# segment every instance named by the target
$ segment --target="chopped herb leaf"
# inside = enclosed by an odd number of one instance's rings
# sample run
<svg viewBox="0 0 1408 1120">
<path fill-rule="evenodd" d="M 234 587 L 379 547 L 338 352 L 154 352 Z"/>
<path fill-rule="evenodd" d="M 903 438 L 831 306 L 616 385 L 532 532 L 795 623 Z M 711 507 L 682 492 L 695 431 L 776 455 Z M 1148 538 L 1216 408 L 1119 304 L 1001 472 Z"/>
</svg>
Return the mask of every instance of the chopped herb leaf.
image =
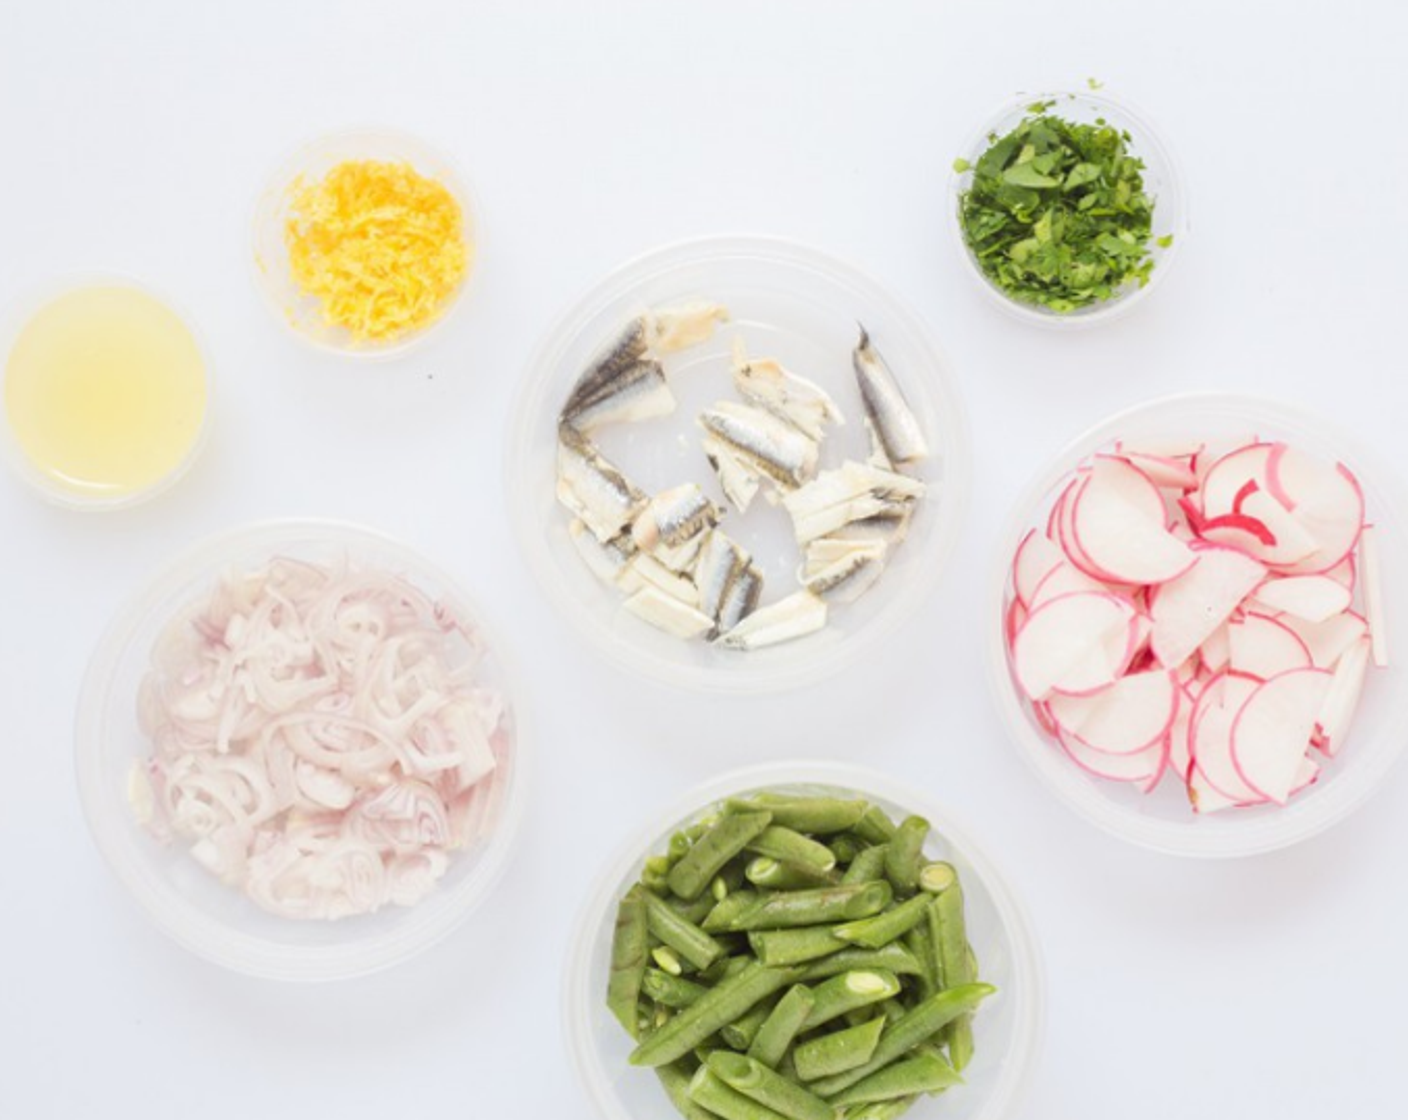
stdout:
<svg viewBox="0 0 1408 1120">
<path fill-rule="evenodd" d="M 953 160 L 953 171 L 958 174 L 963 174 L 972 168 L 972 164 L 966 159 L 961 157 Z"/>
<path fill-rule="evenodd" d="M 1088 87 L 1092 92 L 1103 88 L 1104 83 L 1093 77 L 1087 77 L 1086 82 Z"/>
<path fill-rule="evenodd" d="M 990 137 L 989 147 L 974 163 L 955 161 L 955 171 L 974 170 L 973 181 L 960 199 L 960 222 L 967 243 L 984 274 L 1009 297 L 1065 314 L 1117 297 L 1128 285 L 1146 285 L 1155 262 L 1149 252 L 1154 201 L 1144 190 L 1143 161 L 1129 153 L 1130 135 L 1099 120 L 1093 124 L 1071 122 L 1047 113 L 1054 103 L 1047 100 L 1027 107 L 1030 114 L 1007 135 Z M 1172 236 L 1156 239 L 1162 249 L 1172 243 Z"/>
</svg>

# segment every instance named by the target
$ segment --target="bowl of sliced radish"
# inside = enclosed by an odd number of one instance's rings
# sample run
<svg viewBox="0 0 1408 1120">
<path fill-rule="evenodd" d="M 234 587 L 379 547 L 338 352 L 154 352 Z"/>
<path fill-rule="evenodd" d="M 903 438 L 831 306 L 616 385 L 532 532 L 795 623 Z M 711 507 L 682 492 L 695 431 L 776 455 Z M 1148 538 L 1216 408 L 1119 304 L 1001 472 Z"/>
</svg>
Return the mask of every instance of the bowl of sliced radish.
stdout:
<svg viewBox="0 0 1408 1120">
<path fill-rule="evenodd" d="M 281 980 L 326 980 L 364 974 L 396 963 L 446 936 L 467 917 L 499 879 L 522 810 L 521 721 L 503 651 L 454 581 L 415 552 L 374 532 L 334 522 L 290 521 L 251 525 L 202 541 L 159 573 L 116 619 L 94 652 L 80 698 L 76 726 L 76 775 L 85 816 L 99 849 L 119 879 L 163 931 L 194 953 L 237 971 Z"/>
<path fill-rule="evenodd" d="M 1255 854 L 1298 842 L 1340 821 L 1374 792 L 1402 750 L 1408 698 L 1398 663 L 1389 656 L 1389 636 L 1408 628 L 1408 602 L 1391 583 L 1408 563 L 1408 505 L 1396 474 L 1348 436 L 1294 407 L 1255 398 L 1218 394 L 1191 394 L 1158 400 L 1118 414 L 1077 439 L 1029 486 L 1004 532 L 989 602 L 990 674 L 999 707 L 1025 759 L 1060 797 L 1093 823 L 1132 842 L 1171 853 L 1211 857 Z"/>
</svg>

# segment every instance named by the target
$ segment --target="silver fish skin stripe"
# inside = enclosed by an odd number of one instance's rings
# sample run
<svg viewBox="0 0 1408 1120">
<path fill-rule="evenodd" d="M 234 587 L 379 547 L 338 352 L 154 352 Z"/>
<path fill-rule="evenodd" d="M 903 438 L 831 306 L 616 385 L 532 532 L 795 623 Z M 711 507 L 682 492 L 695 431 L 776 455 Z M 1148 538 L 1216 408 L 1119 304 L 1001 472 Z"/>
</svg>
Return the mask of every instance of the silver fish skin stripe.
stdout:
<svg viewBox="0 0 1408 1120">
<path fill-rule="evenodd" d="M 763 591 L 763 578 L 761 572 L 750 563 L 735 574 L 727 587 L 720 605 L 715 629 L 718 634 L 727 634 L 757 609 Z"/>
<path fill-rule="evenodd" d="M 774 481 L 787 488 L 799 487 L 815 473 L 818 459 L 818 445 L 802 432 L 762 409 L 729 401 L 722 401 L 700 414 L 699 423 L 734 451 L 736 457 L 753 465 Z"/>
<path fill-rule="evenodd" d="M 688 483 L 654 495 L 633 524 L 632 536 L 637 546 L 647 552 L 659 548 L 674 549 L 718 522 L 718 510 L 697 484 Z"/>
<path fill-rule="evenodd" d="M 669 414 L 676 408 L 677 402 L 668 384 L 663 367 L 656 361 L 642 361 L 628 367 L 602 386 L 596 393 L 561 414 L 563 421 L 584 432 L 612 423 L 635 422 Z"/>
<path fill-rule="evenodd" d="M 871 343 L 868 333 L 861 327 L 860 341 L 853 353 L 853 364 L 863 402 L 888 457 L 894 464 L 904 464 L 926 459 L 929 454 L 928 444 L 912 411 L 891 372 Z"/>
<path fill-rule="evenodd" d="M 615 537 L 635 519 L 648 500 L 647 495 L 627 480 L 620 470 L 604 458 L 589 439 L 568 425 L 559 427 L 558 478 L 557 493 L 559 500 L 581 519 L 599 540 L 606 541 Z"/>
<path fill-rule="evenodd" d="M 700 595 L 700 609 L 718 623 L 728 591 L 750 562 L 749 554 L 718 529 L 709 533 L 700 554 L 695 573 L 695 579 Z"/>
<path fill-rule="evenodd" d="M 580 375 L 562 408 L 563 417 L 579 410 L 587 404 L 599 398 L 603 388 L 642 360 L 646 353 L 647 345 L 646 323 L 644 317 L 637 317 L 628 324 L 611 344 L 604 349 L 601 356 Z"/>
</svg>

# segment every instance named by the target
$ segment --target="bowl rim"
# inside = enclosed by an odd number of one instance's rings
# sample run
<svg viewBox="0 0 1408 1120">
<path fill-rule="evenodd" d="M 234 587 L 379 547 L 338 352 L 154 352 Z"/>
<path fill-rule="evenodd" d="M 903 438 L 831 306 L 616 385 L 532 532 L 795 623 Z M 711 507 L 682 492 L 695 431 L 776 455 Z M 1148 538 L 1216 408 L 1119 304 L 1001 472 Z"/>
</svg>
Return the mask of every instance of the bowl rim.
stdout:
<svg viewBox="0 0 1408 1120">
<path fill-rule="evenodd" d="M 1381 513 L 1391 515 L 1401 531 L 1408 526 L 1408 493 L 1400 476 L 1373 449 L 1359 444 L 1348 430 L 1302 407 L 1270 397 L 1210 390 L 1172 393 L 1126 406 L 1087 427 L 1041 465 L 1017 496 L 997 536 L 983 607 L 983 646 L 989 691 L 1007 737 L 1040 784 L 1083 819 L 1123 841 L 1169 855 L 1211 859 L 1241 858 L 1275 851 L 1311 838 L 1348 817 L 1374 795 L 1408 743 L 1404 735 L 1378 755 L 1365 756 L 1349 751 L 1335 785 L 1308 789 L 1295 805 L 1321 805 L 1322 812 L 1286 818 L 1285 811 L 1240 817 L 1219 814 L 1220 819 L 1241 821 L 1236 830 L 1199 831 L 1200 818 L 1190 811 L 1185 820 L 1167 820 L 1144 816 L 1137 808 L 1116 803 L 1106 792 L 1116 784 L 1088 777 L 1055 752 L 1050 741 L 1035 730 L 1011 679 L 1002 622 L 1012 557 L 1022 536 L 1037 523 L 1033 515 L 1056 486 L 1084 457 L 1109 444 L 1131 423 L 1169 413 L 1245 415 L 1274 428 L 1312 430 L 1344 457 L 1380 499 Z M 1408 720 L 1408 689 L 1392 711 Z M 1326 809 L 1325 792 L 1338 786 L 1343 792 Z"/>
<path fill-rule="evenodd" d="M 188 475 L 210 440 L 212 411 L 218 406 L 214 357 L 206 335 L 186 306 L 162 288 L 133 273 L 118 269 L 91 267 L 56 272 L 29 286 L 0 310 L 0 414 L 0 457 L 29 489 L 52 506 L 80 512 L 109 513 L 138 507 L 167 492 Z M 121 287 L 144 295 L 172 313 L 191 335 L 200 358 L 205 401 L 199 427 L 181 459 L 167 473 L 145 487 L 113 497 L 88 494 L 61 485 L 34 464 L 23 450 L 10 422 L 3 391 L 14 346 L 35 317 L 54 302 L 83 290 Z"/>
<path fill-rule="evenodd" d="M 1172 241 L 1167 249 L 1158 250 L 1157 262 L 1147 283 L 1083 311 L 1062 314 L 1013 299 L 991 282 L 978 265 L 964 237 L 957 210 L 972 178 L 972 169 L 949 171 L 949 239 L 969 275 L 991 304 L 1024 323 L 1055 330 L 1086 330 L 1122 318 L 1141 305 L 1156 287 L 1161 287 L 1177 261 L 1190 231 L 1188 187 L 1181 166 L 1174 152 L 1148 114 L 1123 97 L 1115 98 L 1100 90 L 1060 87 L 1011 95 L 982 119 L 985 123 L 968 138 L 961 150 L 971 163 L 986 149 L 988 136 L 1015 114 L 1029 115 L 1030 105 L 1047 100 L 1074 101 L 1123 116 L 1130 130 L 1136 155 L 1142 149 L 1153 153 L 1168 170 Z"/>
<path fill-rule="evenodd" d="M 260 300 L 285 331 L 316 352 L 366 364 L 389 363 L 421 349 L 428 339 L 441 337 L 443 328 L 459 318 L 471 292 L 479 287 L 484 245 L 480 203 L 458 159 L 416 133 L 391 124 L 342 125 L 307 136 L 282 151 L 272 164 L 248 207 L 246 225 L 249 245 L 248 274 Z M 261 231 L 266 223 L 279 217 L 281 202 L 295 178 L 326 149 L 342 143 L 353 144 L 360 142 L 382 142 L 396 149 L 400 158 L 415 165 L 418 158 L 436 163 L 446 171 L 444 175 L 427 175 L 447 188 L 459 204 L 462 217 L 462 237 L 468 253 L 467 272 L 439 315 L 425 326 L 387 342 L 341 345 L 314 337 L 300 328 L 274 293 L 270 271 L 286 267 L 286 249 L 277 261 L 266 261 L 260 250 Z"/>
<path fill-rule="evenodd" d="M 800 688 L 839 673 L 868 650 L 893 636 L 935 594 L 952 561 L 968 517 L 973 478 L 972 439 L 954 365 L 924 320 L 870 273 L 843 258 L 790 238 L 767 234 L 727 233 L 679 239 L 634 255 L 597 279 L 554 317 L 528 359 L 509 414 L 509 435 L 502 458 L 503 482 L 513 534 L 540 591 L 577 637 L 617 668 L 637 678 L 687 692 L 734 696 L 771 694 Z M 925 375 L 905 377 L 903 387 L 921 395 L 951 431 L 951 445 L 942 449 L 944 473 L 939 498 L 934 504 L 932 539 L 926 542 L 926 571 L 912 574 L 909 595 L 899 594 L 880 617 L 868 619 L 863 630 L 802 665 L 779 666 L 749 675 L 721 672 L 710 666 L 661 665 L 628 637 L 607 634 L 562 586 L 550 548 L 540 547 L 533 532 L 539 525 L 515 491 L 535 457 L 531 436 L 565 351 L 592 321 L 642 283 L 685 266 L 742 257 L 811 270 L 855 288 L 877 302 L 920 346 L 930 366 Z"/>
<path fill-rule="evenodd" d="M 816 759 L 793 759 L 745 766 L 708 779 L 675 798 L 626 836 L 602 867 L 579 908 L 564 967 L 561 986 L 563 1028 L 573 1067 L 597 1114 L 610 1120 L 635 1120 L 603 1084 L 606 1077 L 587 1041 L 593 1034 L 588 1012 L 605 988 L 592 983 L 590 960 L 593 943 L 635 865 L 676 827 L 731 795 L 767 787 L 794 785 L 831 786 L 865 796 L 874 796 L 922 814 L 976 877 L 991 900 L 1010 950 L 1013 965 L 1014 1045 L 1004 1058 L 1004 1069 L 993 1092 L 967 1120 L 1001 1120 L 1017 1107 L 1029 1088 L 1040 1059 L 1046 1032 L 1046 980 L 1041 950 L 1028 913 L 1000 868 L 972 835 L 962 818 L 917 790 L 881 772 L 851 763 Z"/>
<path fill-rule="evenodd" d="M 497 630 L 456 578 L 409 546 L 382 532 L 344 520 L 291 517 L 254 521 L 208 535 L 166 562 L 123 602 L 95 646 L 79 688 L 73 732 L 73 773 L 86 826 L 105 864 L 160 931 L 197 956 L 245 975 L 282 981 L 327 981 L 355 978 L 399 964 L 450 936 L 486 900 L 503 876 L 524 815 L 531 756 L 531 729 L 516 664 Z M 218 919 L 195 914 L 193 908 L 139 857 L 122 836 L 130 822 L 107 810 L 99 782 L 100 760 L 108 751 L 102 715 L 120 665 L 141 626 L 170 598 L 175 588 L 209 576 L 238 555 L 273 548 L 279 541 L 321 538 L 376 550 L 405 565 L 408 578 L 424 576 L 466 609 L 497 664 L 513 720 L 513 758 L 496 828 L 487 839 L 472 874 L 436 908 L 386 908 L 401 919 L 394 929 L 332 945 L 282 945 L 259 936 L 235 931 Z"/>
</svg>

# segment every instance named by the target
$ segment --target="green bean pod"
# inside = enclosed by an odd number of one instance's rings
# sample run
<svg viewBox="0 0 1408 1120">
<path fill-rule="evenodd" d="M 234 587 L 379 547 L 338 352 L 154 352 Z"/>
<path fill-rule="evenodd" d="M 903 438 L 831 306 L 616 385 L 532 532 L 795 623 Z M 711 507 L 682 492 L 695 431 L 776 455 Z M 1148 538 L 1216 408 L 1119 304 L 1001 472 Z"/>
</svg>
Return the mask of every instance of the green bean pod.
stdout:
<svg viewBox="0 0 1408 1120">
<path fill-rule="evenodd" d="M 852 828 L 856 835 L 869 844 L 876 845 L 887 843 L 895 834 L 896 827 L 887 814 L 878 807 L 871 805 Z"/>
<path fill-rule="evenodd" d="M 729 929 L 737 931 L 789 928 L 853 920 L 877 914 L 891 902 L 892 892 L 888 882 L 876 881 L 778 893 L 761 899 L 731 922 Z"/>
<path fill-rule="evenodd" d="M 857 1025 L 816 1037 L 796 1046 L 793 1052 L 794 1065 L 798 1076 L 805 1081 L 813 1081 L 845 1072 L 863 1065 L 871 1059 L 887 1021 L 884 1016 L 877 1016 Z"/>
<path fill-rule="evenodd" d="M 633 1038 L 641 1037 L 637 1017 L 637 1005 L 648 961 L 648 933 L 645 899 L 650 893 L 637 884 L 625 894 L 619 903 L 613 935 L 610 976 L 608 982 L 607 1004 L 612 1013 Z"/>
<path fill-rule="evenodd" d="M 860 838 L 849 832 L 843 832 L 830 837 L 827 846 L 836 858 L 838 864 L 849 865 L 859 853 L 869 847 Z"/>
<path fill-rule="evenodd" d="M 698 970 L 706 969 L 724 954 L 723 947 L 711 936 L 655 895 L 646 894 L 646 912 L 649 932 Z"/>
<path fill-rule="evenodd" d="M 658 969 L 646 969 L 642 989 L 646 996 L 658 1003 L 676 1010 L 682 1009 L 691 1005 L 704 995 L 707 989 L 704 985 L 673 975 Z"/>
<path fill-rule="evenodd" d="M 934 939 L 942 972 L 941 980 L 946 989 L 973 983 L 976 978 L 976 963 L 967 938 L 963 891 L 956 880 L 949 888 L 933 897 L 930 914 L 931 935 Z M 971 1014 L 956 1018 L 948 1032 L 949 1057 L 955 1069 L 961 1073 L 972 1059 L 973 1047 Z"/>
<path fill-rule="evenodd" d="M 923 976 L 921 963 L 909 949 L 898 944 L 893 943 L 877 950 L 849 948 L 816 960 L 807 966 L 802 978 L 806 982 L 824 979 L 855 969 L 882 969 L 898 975 Z"/>
<path fill-rule="evenodd" d="M 819 1095 L 830 1098 L 844 1091 L 879 1069 L 905 1055 L 916 1046 L 932 1037 L 956 1018 L 973 1010 L 996 989 L 986 983 L 974 983 L 940 992 L 917 1004 L 884 1032 L 871 1059 L 855 1069 L 819 1081 L 813 1088 Z"/>
<path fill-rule="evenodd" d="M 750 1048 L 762 1026 L 775 1008 L 778 1001 L 769 996 L 736 1020 L 720 1029 L 720 1036 L 730 1049 L 737 1051 L 745 1051 Z"/>
<path fill-rule="evenodd" d="M 788 1120 L 790 1119 L 740 1093 L 719 1079 L 707 1064 L 700 1067 L 691 1080 L 688 1090 L 689 1099 L 710 1114 L 723 1120 Z"/>
<path fill-rule="evenodd" d="M 908 816 L 900 825 L 890 843 L 886 861 L 886 874 L 896 891 L 902 894 L 912 893 L 917 886 L 923 846 L 930 830 L 928 822 L 919 816 Z"/>
<path fill-rule="evenodd" d="M 660 970 L 671 976 L 678 977 L 684 973 L 683 965 L 678 956 L 673 950 L 666 946 L 662 945 L 650 949 L 650 956 Z"/>
<path fill-rule="evenodd" d="M 892 973 L 876 970 L 854 970 L 831 978 L 813 988 L 814 1004 L 804 1023 L 803 1030 L 810 1030 L 823 1025 L 854 1010 L 896 996 L 901 989 L 900 980 Z"/>
<path fill-rule="evenodd" d="M 746 849 L 786 864 L 808 868 L 820 873 L 830 872 L 835 868 L 837 860 L 835 855 L 828 847 L 794 830 L 774 823 L 765 829 L 749 842 Z"/>
<path fill-rule="evenodd" d="M 740 889 L 733 891 L 713 906 L 701 923 L 701 928 L 705 931 L 711 933 L 725 932 L 732 928 L 732 922 L 764 897 L 758 890 Z"/>
<path fill-rule="evenodd" d="M 947 862 L 939 861 L 926 864 L 919 871 L 918 886 L 921 891 L 932 894 L 938 894 L 958 884 L 957 870 Z"/>
<path fill-rule="evenodd" d="M 698 981 L 712 986 L 722 980 L 738 974 L 741 970 L 753 962 L 747 956 L 730 956 L 721 958 L 707 969 L 699 973 Z"/>
<path fill-rule="evenodd" d="M 831 1098 L 831 1103 L 836 1106 L 872 1103 L 922 1094 L 940 1092 L 962 1082 L 962 1078 L 940 1054 L 930 1052 L 893 1062 L 864 1078 L 845 1091 Z"/>
<path fill-rule="evenodd" d="M 926 906 L 925 920 L 907 931 L 904 937 L 905 946 L 920 965 L 920 970 L 916 983 L 916 990 L 921 999 L 930 996 L 940 989 L 939 979 L 941 970 L 938 964 L 937 950 L 930 932 L 930 922 L 932 918 L 932 906 Z"/>
<path fill-rule="evenodd" d="M 691 900 L 699 896 L 726 864 L 771 823 L 771 813 L 757 812 L 722 817 L 700 836 L 684 855 L 672 866 L 668 878 L 670 889 L 679 897 Z"/>
<path fill-rule="evenodd" d="M 917 895 L 905 902 L 872 917 L 839 925 L 834 930 L 834 935 L 842 940 L 873 949 L 878 949 L 894 941 L 922 922 L 926 922 L 929 909 L 929 896 Z"/>
<path fill-rule="evenodd" d="M 878 845 L 866 848 L 856 855 L 842 876 L 841 882 L 845 884 L 880 880 L 885 878 L 885 867 L 889 844 L 883 843 Z"/>
<path fill-rule="evenodd" d="M 720 1080 L 741 1094 L 791 1120 L 836 1120 L 832 1106 L 797 1083 L 789 1080 L 758 1061 L 747 1056 L 720 1051 L 709 1056 L 708 1069 Z"/>
<path fill-rule="evenodd" d="M 697 926 L 712 909 L 716 901 L 706 892 L 693 901 L 682 900 L 672 895 L 662 896 L 662 901 L 676 913 Z"/>
<path fill-rule="evenodd" d="M 716 1120 L 715 1116 L 690 1099 L 688 1091 L 693 1074 L 683 1068 L 681 1061 L 658 1067 L 655 1071 L 669 1099 L 679 1113 L 687 1120 Z"/>
<path fill-rule="evenodd" d="M 771 812 L 775 824 L 801 832 L 816 834 L 827 834 L 843 832 L 852 828 L 858 823 L 869 808 L 867 801 L 820 797 L 796 797 L 765 792 L 748 799 L 730 799 L 727 804 L 729 812 L 745 812 L 763 810 Z"/>
<path fill-rule="evenodd" d="M 760 1026 L 748 1049 L 749 1056 L 766 1066 L 776 1069 L 802 1026 L 814 1003 L 814 998 L 810 989 L 800 984 L 789 989 Z"/>
<path fill-rule="evenodd" d="M 662 856 L 653 856 L 646 859 L 642 870 L 641 883 L 651 891 L 662 895 L 669 893 L 668 876 L 671 864 L 669 858 Z"/>
<path fill-rule="evenodd" d="M 658 1031 L 641 1042 L 630 1055 L 630 1064 L 656 1067 L 677 1060 L 724 1026 L 732 1023 L 768 996 L 798 980 L 799 969 L 769 969 L 754 961 L 736 975 L 721 981 L 691 1006 L 681 1011 Z"/>
<path fill-rule="evenodd" d="M 878 1102 L 846 1110 L 844 1120 L 895 1120 L 904 1114 L 920 1099 L 915 1096 Z"/>
<path fill-rule="evenodd" d="M 750 947 L 763 964 L 774 967 L 806 963 L 843 950 L 847 944 L 833 935 L 836 926 L 813 926 L 790 929 L 755 931 L 748 935 Z"/>
<path fill-rule="evenodd" d="M 745 872 L 747 880 L 756 887 L 775 890 L 811 889 L 833 884 L 838 880 L 834 873 L 825 873 L 806 866 L 783 863 L 770 856 L 760 856 L 748 862 Z"/>
</svg>

